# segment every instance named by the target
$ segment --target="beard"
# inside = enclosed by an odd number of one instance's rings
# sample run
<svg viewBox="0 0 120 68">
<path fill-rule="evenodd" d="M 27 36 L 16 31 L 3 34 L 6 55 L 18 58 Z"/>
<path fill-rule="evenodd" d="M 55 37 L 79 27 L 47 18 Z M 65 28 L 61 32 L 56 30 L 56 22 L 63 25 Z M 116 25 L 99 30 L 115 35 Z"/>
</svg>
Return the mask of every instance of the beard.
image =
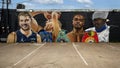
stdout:
<svg viewBox="0 0 120 68">
<path fill-rule="evenodd" d="M 81 29 L 83 27 L 75 27 L 75 29 Z"/>
<path fill-rule="evenodd" d="M 84 26 L 80 24 L 79 24 L 75 24 L 74 27 L 76 29 L 80 29 Z"/>
<path fill-rule="evenodd" d="M 96 29 L 100 29 L 103 25 L 98 24 L 94 24 L 94 25 Z"/>
<path fill-rule="evenodd" d="M 23 29 L 22 30 L 26 31 L 30 30 L 30 26 L 27 24 L 21 24 L 21 26 L 19 26 Z"/>
</svg>

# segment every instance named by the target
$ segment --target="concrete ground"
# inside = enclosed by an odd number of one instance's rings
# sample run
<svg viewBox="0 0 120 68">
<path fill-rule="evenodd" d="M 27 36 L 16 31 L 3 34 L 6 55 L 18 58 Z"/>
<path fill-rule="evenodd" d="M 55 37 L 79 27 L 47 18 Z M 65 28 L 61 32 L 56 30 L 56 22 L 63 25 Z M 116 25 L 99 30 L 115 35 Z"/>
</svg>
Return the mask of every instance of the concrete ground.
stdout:
<svg viewBox="0 0 120 68">
<path fill-rule="evenodd" d="M 0 68 L 120 68 L 120 43 L 39 43 L 41 44 L 33 43 L 20 43 L 10 44 L 0 43 Z"/>
</svg>

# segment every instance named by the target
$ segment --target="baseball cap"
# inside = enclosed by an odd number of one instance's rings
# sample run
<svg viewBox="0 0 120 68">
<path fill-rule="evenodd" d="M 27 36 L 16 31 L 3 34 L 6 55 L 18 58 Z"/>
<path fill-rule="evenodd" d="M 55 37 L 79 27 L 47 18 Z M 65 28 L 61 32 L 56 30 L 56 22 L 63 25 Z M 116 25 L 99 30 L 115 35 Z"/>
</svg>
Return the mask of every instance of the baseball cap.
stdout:
<svg viewBox="0 0 120 68">
<path fill-rule="evenodd" d="M 107 19 L 107 17 L 109 13 L 108 11 L 97 11 L 93 13 L 92 20 L 97 19 L 95 18 Z"/>
</svg>

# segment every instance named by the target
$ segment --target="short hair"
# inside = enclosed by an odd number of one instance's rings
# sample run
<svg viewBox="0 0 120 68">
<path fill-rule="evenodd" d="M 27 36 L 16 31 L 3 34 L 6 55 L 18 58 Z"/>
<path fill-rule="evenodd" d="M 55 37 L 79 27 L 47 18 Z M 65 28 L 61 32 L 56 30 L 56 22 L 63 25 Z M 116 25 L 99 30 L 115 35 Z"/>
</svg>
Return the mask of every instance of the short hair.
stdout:
<svg viewBox="0 0 120 68">
<path fill-rule="evenodd" d="M 80 16 L 84 18 L 85 20 L 85 17 L 81 14 L 75 14 L 73 17 L 74 20 L 75 16 Z"/>
<path fill-rule="evenodd" d="M 29 16 L 29 17 L 32 21 L 32 17 L 30 13 L 28 12 L 20 12 L 18 16 L 18 18 L 21 16 Z"/>
</svg>

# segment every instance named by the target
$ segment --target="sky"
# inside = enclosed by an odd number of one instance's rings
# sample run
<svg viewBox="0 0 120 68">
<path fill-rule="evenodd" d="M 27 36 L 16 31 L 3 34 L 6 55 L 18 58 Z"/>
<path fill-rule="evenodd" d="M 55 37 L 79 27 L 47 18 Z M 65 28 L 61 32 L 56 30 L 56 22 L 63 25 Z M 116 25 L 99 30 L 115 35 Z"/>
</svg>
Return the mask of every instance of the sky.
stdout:
<svg viewBox="0 0 120 68">
<path fill-rule="evenodd" d="M 9 8 L 12 9 L 16 9 L 16 5 L 19 3 L 24 4 L 26 7 L 26 9 L 120 9 L 120 0 L 11 0 L 11 4 L 9 4 Z M 1 9 L 2 5 L 3 4 L 0 3 L 1 8 L 0 6 Z M 3 1 L 1 0 L 0 0 L 0 2 Z"/>
</svg>

